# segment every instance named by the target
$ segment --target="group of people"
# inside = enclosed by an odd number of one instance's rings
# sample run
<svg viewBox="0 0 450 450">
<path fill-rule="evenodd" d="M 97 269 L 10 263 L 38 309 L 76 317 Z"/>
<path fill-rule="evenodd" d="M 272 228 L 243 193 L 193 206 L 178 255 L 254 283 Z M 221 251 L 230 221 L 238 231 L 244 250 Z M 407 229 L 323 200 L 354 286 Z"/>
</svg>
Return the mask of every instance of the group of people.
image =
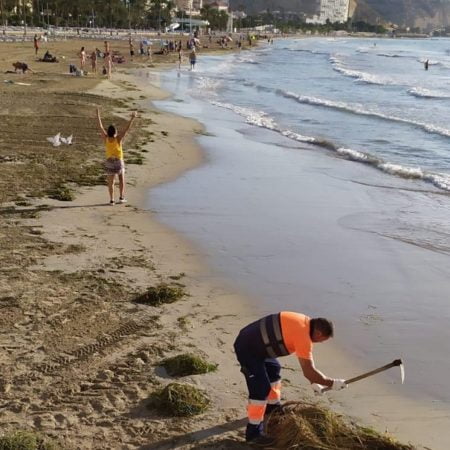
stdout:
<svg viewBox="0 0 450 450">
<path fill-rule="evenodd" d="M 97 48 L 90 53 L 89 57 L 91 61 L 91 68 L 93 73 L 96 74 L 98 73 L 98 62 L 101 57 L 104 61 L 102 72 L 103 75 L 107 75 L 108 79 L 112 77 L 111 76 L 113 65 L 113 56 L 111 51 L 110 46 L 108 41 L 104 41 L 104 53 Z M 80 51 L 78 55 L 80 59 L 80 69 L 83 74 L 86 70 L 87 59 L 88 57 L 84 46 L 82 46 Z"/>
</svg>

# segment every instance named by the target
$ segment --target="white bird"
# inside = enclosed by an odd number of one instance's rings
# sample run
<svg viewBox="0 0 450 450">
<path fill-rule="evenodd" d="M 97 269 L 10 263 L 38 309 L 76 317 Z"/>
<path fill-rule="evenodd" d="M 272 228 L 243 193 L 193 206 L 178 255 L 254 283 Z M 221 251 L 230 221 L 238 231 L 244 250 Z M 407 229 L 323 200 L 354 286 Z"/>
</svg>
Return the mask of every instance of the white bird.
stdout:
<svg viewBox="0 0 450 450">
<path fill-rule="evenodd" d="M 48 137 L 47 140 L 48 141 L 53 144 L 53 146 L 57 147 L 61 145 L 61 142 L 60 137 L 61 133 L 59 133 L 52 137 Z"/>
<path fill-rule="evenodd" d="M 61 142 L 65 144 L 70 145 L 72 144 L 73 135 L 68 136 L 67 138 L 61 137 Z"/>
</svg>

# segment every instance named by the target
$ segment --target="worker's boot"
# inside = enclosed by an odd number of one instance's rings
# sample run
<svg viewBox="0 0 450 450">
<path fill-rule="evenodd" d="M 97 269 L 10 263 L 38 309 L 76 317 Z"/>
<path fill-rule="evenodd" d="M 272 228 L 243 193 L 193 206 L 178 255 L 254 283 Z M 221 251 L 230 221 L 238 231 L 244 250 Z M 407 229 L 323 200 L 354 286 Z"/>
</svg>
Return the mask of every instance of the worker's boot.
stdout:
<svg viewBox="0 0 450 450">
<path fill-rule="evenodd" d="M 253 441 L 261 436 L 263 436 L 263 423 L 261 422 L 260 424 L 256 425 L 248 423 L 246 428 L 246 432 L 245 437 L 247 442 L 249 442 Z"/>
<path fill-rule="evenodd" d="M 252 445 L 260 447 L 264 447 L 273 444 L 273 439 L 270 438 L 263 433 L 263 422 L 258 425 L 248 424 L 246 430 L 246 442 Z"/>
</svg>

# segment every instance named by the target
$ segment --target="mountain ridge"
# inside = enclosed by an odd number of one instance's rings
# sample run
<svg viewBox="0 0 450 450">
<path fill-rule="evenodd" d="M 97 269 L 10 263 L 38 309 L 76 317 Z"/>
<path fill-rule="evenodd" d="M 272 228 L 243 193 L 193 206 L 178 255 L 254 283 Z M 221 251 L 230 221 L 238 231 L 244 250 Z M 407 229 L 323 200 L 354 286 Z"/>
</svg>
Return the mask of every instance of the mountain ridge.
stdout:
<svg viewBox="0 0 450 450">
<path fill-rule="evenodd" d="M 429 29 L 449 25 L 450 21 L 450 0 L 351 0 L 355 4 L 353 20 L 362 20 L 374 23 L 394 23 L 401 26 L 418 27 Z M 238 9 L 246 11 L 249 14 L 256 14 L 265 10 L 273 11 L 277 10 L 286 12 L 290 11 L 310 15 L 317 13 L 320 5 L 320 0 L 230 0 L 231 9 Z"/>
</svg>

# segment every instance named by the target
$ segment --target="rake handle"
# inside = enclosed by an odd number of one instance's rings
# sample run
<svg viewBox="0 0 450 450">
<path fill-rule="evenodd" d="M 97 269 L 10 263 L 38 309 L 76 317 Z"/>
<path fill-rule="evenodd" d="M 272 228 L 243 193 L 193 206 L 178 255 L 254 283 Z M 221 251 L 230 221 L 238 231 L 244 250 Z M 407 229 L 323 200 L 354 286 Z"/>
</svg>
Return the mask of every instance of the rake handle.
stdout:
<svg viewBox="0 0 450 450">
<path fill-rule="evenodd" d="M 387 370 L 393 367 L 399 366 L 403 363 L 401 359 L 397 359 L 392 362 L 386 365 L 373 370 L 362 374 L 352 378 L 346 380 L 346 384 L 350 384 L 356 382 L 374 375 Z M 332 387 L 327 387 L 322 390 L 322 393 L 326 392 L 332 389 L 330 388 Z"/>
</svg>

